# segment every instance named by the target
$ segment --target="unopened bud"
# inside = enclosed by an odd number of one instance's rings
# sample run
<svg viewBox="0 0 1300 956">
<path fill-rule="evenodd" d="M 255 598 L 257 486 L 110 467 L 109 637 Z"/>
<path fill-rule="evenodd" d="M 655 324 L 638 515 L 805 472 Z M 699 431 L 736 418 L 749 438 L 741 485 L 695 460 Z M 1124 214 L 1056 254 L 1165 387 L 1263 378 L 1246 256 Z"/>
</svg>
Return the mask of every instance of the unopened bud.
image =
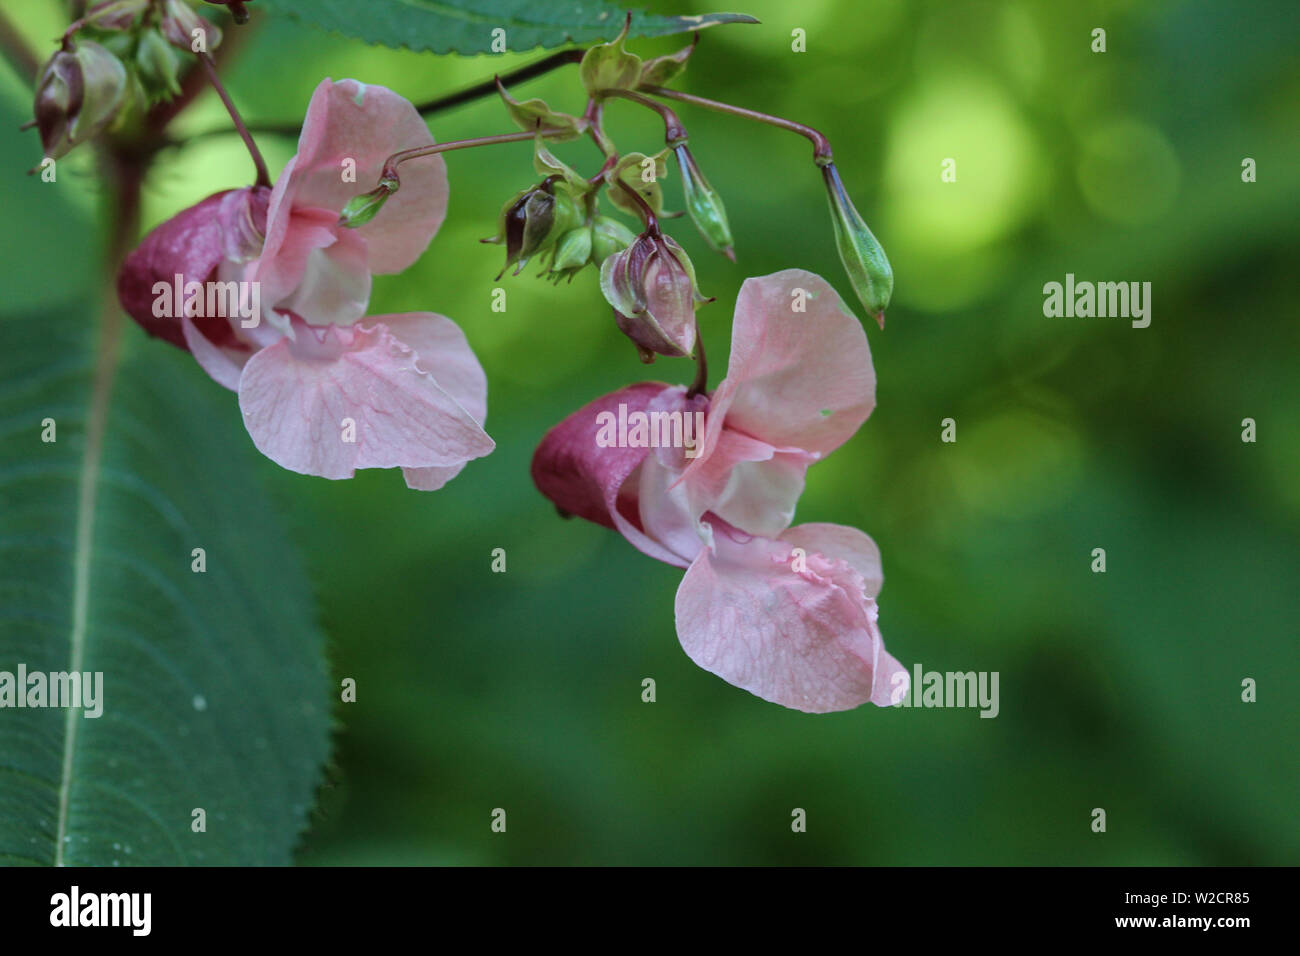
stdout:
<svg viewBox="0 0 1300 956">
<path fill-rule="evenodd" d="M 93 6 L 84 16 L 85 25 L 101 31 L 122 31 L 131 29 L 141 14 L 150 6 L 151 0 L 108 0 Z"/>
<path fill-rule="evenodd" d="M 355 196 L 345 204 L 340 214 L 338 225 L 345 228 L 358 228 L 367 224 L 375 217 L 399 186 L 398 181 L 393 179 L 382 179 L 376 188 L 366 193 Z"/>
<path fill-rule="evenodd" d="M 512 265 L 517 264 L 514 274 L 518 275 L 530 257 L 551 247 L 564 234 L 582 222 L 582 216 L 578 204 L 567 185 L 557 176 L 551 176 L 537 186 L 517 194 L 502 208 L 497 236 L 482 241 L 492 243 L 504 243 L 506 247 L 506 262 L 498 278 Z"/>
<path fill-rule="evenodd" d="M 178 56 L 170 43 L 156 30 L 148 29 L 140 36 L 135 58 L 136 71 L 151 102 L 167 100 L 181 92 L 179 77 L 181 66 Z"/>
<path fill-rule="evenodd" d="M 722 199 L 709 183 L 700 170 L 687 146 L 683 144 L 675 148 L 674 152 L 682 174 L 686 208 L 693 223 L 712 248 L 734 261 L 734 243 Z"/>
<path fill-rule="evenodd" d="M 838 252 L 855 291 L 867 312 L 884 328 L 884 313 L 892 296 L 893 282 L 892 270 L 883 248 L 859 214 L 849 198 L 834 164 L 829 163 L 822 167 L 827 188 Z"/>
<path fill-rule="evenodd" d="M 194 45 L 196 30 L 204 35 L 203 52 L 211 52 L 221 43 L 222 35 L 220 28 L 203 17 L 183 0 L 166 0 L 163 17 L 160 25 L 163 34 L 170 43 L 186 51 L 197 52 Z"/>
<path fill-rule="evenodd" d="M 558 282 L 562 277 L 570 279 L 588 264 L 591 258 L 592 248 L 592 227 L 583 225 L 566 232 L 555 245 L 551 263 L 547 276 Z"/>
<path fill-rule="evenodd" d="M 618 326 L 637 346 L 645 360 L 650 361 L 655 353 L 670 356 L 685 356 L 693 354 L 696 337 L 695 304 L 705 300 L 697 291 L 693 266 L 685 252 L 673 239 L 653 231 L 641 235 L 626 249 L 606 259 L 601 269 L 601 290 L 614 311 Z"/>
<path fill-rule="evenodd" d="M 34 107 L 35 118 L 46 157 L 57 159 L 68 153 L 73 147 L 91 139 L 109 125 L 116 117 L 125 100 L 128 74 L 120 60 L 99 44 L 83 40 L 75 49 L 60 50 L 46 64 L 37 83 Z"/>
<path fill-rule="evenodd" d="M 593 222 L 591 259 L 599 267 L 611 256 L 623 251 L 636 241 L 636 235 L 627 227 L 617 220 L 603 216 L 597 216 Z"/>
</svg>

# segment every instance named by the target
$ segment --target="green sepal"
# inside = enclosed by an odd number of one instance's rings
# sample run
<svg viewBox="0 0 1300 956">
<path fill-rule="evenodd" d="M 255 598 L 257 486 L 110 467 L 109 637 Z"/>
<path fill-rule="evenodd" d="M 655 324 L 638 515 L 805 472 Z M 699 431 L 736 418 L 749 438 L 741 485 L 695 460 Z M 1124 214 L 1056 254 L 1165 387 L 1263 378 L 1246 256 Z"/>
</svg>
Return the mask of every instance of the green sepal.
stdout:
<svg viewBox="0 0 1300 956">
<path fill-rule="evenodd" d="M 542 130 L 562 130 L 564 133 L 550 133 L 546 138 L 551 141 L 565 141 L 577 138 L 585 132 L 588 124 L 586 120 L 551 109 L 545 101 L 537 97 L 522 102 L 513 98 L 498 79 L 497 84 L 498 91 L 512 120 L 523 130 L 536 132 Z"/>
<path fill-rule="evenodd" d="M 630 23 L 630 17 L 625 23 L 622 31 L 615 40 L 609 43 L 595 45 L 588 49 L 580 64 L 580 76 L 588 93 L 594 96 L 609 90 L 634 90 L 640 82 L 643 62 L 639 56 L 627 52 L 624 46 Z"/>
</svg>

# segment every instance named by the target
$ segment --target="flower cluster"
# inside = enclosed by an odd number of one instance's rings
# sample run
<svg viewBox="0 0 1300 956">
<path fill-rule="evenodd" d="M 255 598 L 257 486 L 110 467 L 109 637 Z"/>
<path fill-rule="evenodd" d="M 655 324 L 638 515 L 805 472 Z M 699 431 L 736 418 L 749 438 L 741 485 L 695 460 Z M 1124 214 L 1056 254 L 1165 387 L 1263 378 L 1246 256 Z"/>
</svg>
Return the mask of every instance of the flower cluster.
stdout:
<svg viewBox="0 0 1300 956">
<path fill-rule="evenodd" d="M 35 84 L 34 123 L 40 134 L 44 156 L 56 160 L 103 132 L 125 124 L 134 107 L 143 109 L 181 94 L 180 79 L 185 70 L 184 59 L 196 54 L 205 56 L 222 43 L 222 31 L 183 0 L 99 0 L 66 30 L 59 50 L 44 64 Z"/>
<path fill-rule="evenodd" d="M 626 33 L 581 55 L 579 70 L 588 105 L 582 116 L 559 113 L 540 99 L 517 101 L 498 77 L 495 88 L 519 132 L 437 144 L 416 107 L 392 91 L 353 80 L 321 81 L 310 100 L 295 154 L 274 184 L 206 49 L 221 41 L 219 31 L 182 0 L 103 0 L 72 26 L 42 75 L 34 107 L 43 145 L 52 158 L 123 121 L 133 86 L 149 85 L 148 103 L 179 92 L 177 54 L 187 43 L 218 91 L 257 168 L 256 182 L 216 193 L 155 227 L 123 262 L 116 283 L 121 304 L 146 332 L 190 353 L 211 379 L 234 392 L 253 445 L 287 470 L 339 480 L 367 468 L 401 468 L 409 488 L 434 491 L 495 446 L 485 431 L 487 380 L 463 333 L 449 318 L 429 312 L 369 316 L 373 275 L 404 272 L 423 254 L 446 216 L 448 188 L 444 151 L 531 141 L 536 180 L 502 206 L 495 237 L 516 274 L 536 258 L 549 279 L 573 278 L 593 265 L 616 325 L 648 363 L 660 356 L 695 360 L 696 380 L 688 387 L 643 381 L 585 405 L 549 432 L 536 451 L 531 472 L 538 487 L 559 509 L 616 530 L 646 555 L 685 569 L 675 605 L 678 639 L 693 662 L 764 699 L 811 713 L 887 703 L 901 665 L 883 649 L 876 600 L 882 581 L 879 551 L 861 531 L 833 524 L 792 524 L 808 468 L 850 439 L 874 408 L 875 377 L 865 331 L 827 281 L 793 269 L 745 281 L 736 304 L 727 377 L 710 393 L 695 309 L 705 302 L 691 258 L 661 226 L 668 219 L 662 186 L 671 153 L 681 174 L 685 211 L 711 249 L 734 260 L 735 242 L 722 199 L 691 152 L 685 127 L 665 98 L 760 122 L 808 137 L 827 189 L 838 250 L 858 299 L 881 324 L 894 281 L 883 250 L 849 199 L 824 136 L 801 124 L 664 88 L 686 65 L 696 45 L 647 61 L 625 50 Z M 603 130 L 604 109 L 618 99 L 655 111 L 664 123 L 664 148 L 656 153 L 620 152 Z M 550 143 L 589 136 L 604 158 L 594 176 L 581 175 L 550 152 Z M 208 0 L 244 19 L 242 3 Z M 637 233 L 614 217 L 635 218 Z"/>
</svg>

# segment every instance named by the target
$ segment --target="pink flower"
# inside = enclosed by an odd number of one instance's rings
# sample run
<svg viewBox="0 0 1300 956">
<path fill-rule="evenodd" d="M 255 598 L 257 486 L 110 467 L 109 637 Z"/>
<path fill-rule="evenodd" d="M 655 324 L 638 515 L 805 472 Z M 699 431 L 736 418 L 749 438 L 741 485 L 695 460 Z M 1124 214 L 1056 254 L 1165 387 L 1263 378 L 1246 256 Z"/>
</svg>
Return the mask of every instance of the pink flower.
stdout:
<svg viewBox="0 0 1300 956">
<path fill-rule="evenodd" d="M 538 447 L 531 470 L 538 488 L 562 510 L 617 530 L 646 555 L 687 569 L 676 597 L 677 632 L 684 650 L 699 666 L 764 699 L 807 712 L 843 711 L 866 702 L 889 705 L 895 674 L 907 674 L 883 648 L 875 599 L 882 581 L 878 548 L 856 529 L 826 523 L 789 527 L 808 467 L 854 435 L 874 405 L 875 380 L 865 333 L 828 283 L 810 272 L 790 270 L 745 281 L 737 301 L 728 376 L 711 396 L 687 398 L 683 388 L 643 382 L 595 400 L 552 429 Z M 611 422 L 649 421 L 646 442 L 609 442 Z M 704 412 L 704 429 L 694 447 L 665 447 L 664 435 L 686 435 L 696 412 Z"/>
<path fill-rule="evenodd" d="M 407 100 L 382 87 L 325 79 L 312 96 L 296 154 L 272 188 L 250 187 L 216 194 L 157 227 L 126 260 L 117 283 L 123 306 L 146 330 L 188 350 L 215 381 L 237 392 L 246 425 L 257 448 L 286 469 L 331 478 L 350 478 L 358 468 L 402 467 L 409 486 L 430 491 L 442 486 L 470 460 L 488 454 L 495 446 L 481 427 L 486 414 L 486 379 L 461 330 L 449 319 L 429 312 L 365 317 L 373 273 L 401 273 L 423 253 L 445 216 L 448 193 L 445 166 L 440 156 L 413 161 L 403 173 L 403 187 L 371 222 L 355 230 L 338 226 L 340 209 L 367 183 L 378 179 L 384 160 L 395 151 L 433 143 L 423 120 Z"/>
</svg>

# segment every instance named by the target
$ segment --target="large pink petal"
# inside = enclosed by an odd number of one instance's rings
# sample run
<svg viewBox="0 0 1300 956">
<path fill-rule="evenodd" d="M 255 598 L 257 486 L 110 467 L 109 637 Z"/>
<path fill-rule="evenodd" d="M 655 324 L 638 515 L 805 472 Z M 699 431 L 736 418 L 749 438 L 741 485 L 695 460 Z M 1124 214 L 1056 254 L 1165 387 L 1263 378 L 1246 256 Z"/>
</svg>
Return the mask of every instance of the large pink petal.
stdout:
<svg viewBox="0 0 1300 956">
<path fill-rule="evenodd" d="M 446 391 L 481 424 L 485 423 L 487 411 L 487 378 L 463 331 L 453 320 L 435 313 L 420 312 L 367 317 L 361 325 L 368 327 L 376 323 L 386 326 L 392 335 L 415 352 L 418 368 L 434 376 L 440 386 Z"/>
<path fill-rule="evenodd" d="M 411 313 L 399 315 L 384 315 L 368 318 L 364 324 L 381 323 L 400 341 L 414 350 L 418 368 L 433 375 L 439 385 L 459 403 L 480 425 L 485 424 L 487 409 L 487 381 L 485 373 L 461 329 L 450 319 L 434 313 Z M 463 464 L 450 467 L 406 468 L 403 473 L 409 488 L 428 491 L 437 490 L 462 471 Z"/>
<path fill-rule="evenodd" d="M 653 400 L 670 387 L 660 383 L 639 383 L 601 397 L 574 412 L 545 435 L 534 454 L 531 471 L 537 488 L 564 513 L 578 516 L 618 531 L 643 553 L 670 564 L 685 567 L 689 562 L 647 534 L 641 525 L 637 488 L 630 479 L 650 453 L 650 448 L 602 447 L 598 442 L 601 412 L 608 412 L 617 417 L 620 404 L 626 405 L 627 411 L 645 411 Z"/>
<path fill-rule="evenodd" d="M 697 665 L 762 698 L 798 710 L 819 713 L 850 709 L 868 701 L 888 705 L 891 676 L 902 668 L 884 649 L 877 623 L 877 606 L 866 594 L 863 578 L 848 561 L 813 550 L 799 556 L 790 541 L 744 536 L 714 518 L 714 548 L 703 550 L 686 572 L 676 597 L 677 634 L 685 651 Z M 839 536 L 814 530 L 794 535 L 797 541 L 835 545 Z"/>
<path fill-rule="evenodd" d="M 331 478 L 350 478 L 358 468 L 452 467 L 489 453 L 495 445 L 471 415 L 426 372 L 416 367 L 416 354 L 392 336 L 385 326 L 315 329 L 295 320 L 296 342 L 285 339 L 260 351 L 248 361 L 240 381 L 239 400 L 247 428 L 259 450 L 288 470 Z M 350 419 L 355 425 L 355 441 L 345 441 L 345 423 Z"/>
<path fill-rule="evenodd" d="M 304 123 L 297 154 L 276 183 L 271 212 L 272 225 L 267 247 L 274 249 L 279 240 L 277 226 L 288 208 L 312 206 L 339 212 L 350 198 L 376 187 L 385 160 L 393 153 L 434 143 L 426 124 L 408 101 L 390 90 L 349 79 L 336 82 L 326 79 L 315 89 Z M 371 272 L 394 273 L 404 271 L 423 253 L 445 217 L 448 198 L 447 168 L 441 155 L 410 160 L 400 167 L 401 188 L 370 223 L 356 231 L 369 243 Z M 355 162 L 355 179 L 344 176 L 346 159 Z"/>
<path fill-rule="evenodd" d="M 725 408 L 725 426 L 747 433 L 778 448 L 801 449 L 819 458 L 836 449 L 855 433 L 874 407 L 875 377 L 866 336 L 858 319 L 847 309 L 834 289 L 821 277 L 803 270 L 788 270 L 745 281 L 739 294 L 734 318 L 728 375 L 713 402 Z M 793 312 L 794 290 L 804 290 L 805 312 Z"/>
</svg>

